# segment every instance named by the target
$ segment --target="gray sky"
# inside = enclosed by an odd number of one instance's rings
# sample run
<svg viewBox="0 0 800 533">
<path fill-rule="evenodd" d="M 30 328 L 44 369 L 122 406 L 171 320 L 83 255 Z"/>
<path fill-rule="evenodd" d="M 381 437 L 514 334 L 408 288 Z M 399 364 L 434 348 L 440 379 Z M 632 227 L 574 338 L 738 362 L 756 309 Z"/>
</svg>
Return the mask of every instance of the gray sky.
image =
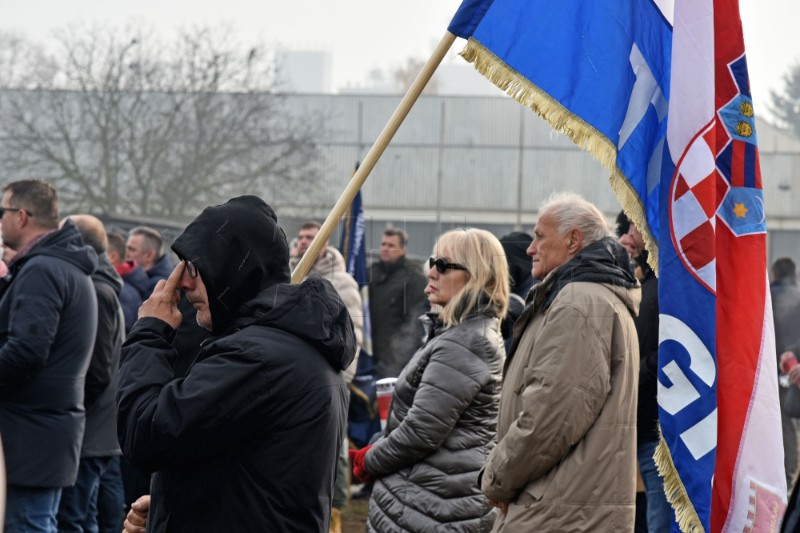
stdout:
<svg viewBox="0 0 800 533">
<path fill-rule="evenodd" d="M 35 39 L 45 39 L 52 29 L 80 21 L 122 26 L 130 20 L 143 22 L 166 34 L 179 27 L 228 23 L 240 31 L 243 44 L 256 40 L 293 49 L 329 49 L 333 56 L 333 88 L 362 82 L 371 69 L 398 66 L 408 57 L 427 58 L 444 32 L 461 0 L 405 0 L 401 3 L 382 0 L 49 0 L 1 0 L 0 28 L 18 30 Z M 770 90 L 780 86 L 782 76 L 790 64 L 800 61 L 800 39 L 796 27 L 800 14 L 800 0 L 740 0 L 751 81 L 757 113 L 765 114 L 765 102 Z M 458 41 L 452 51 L 460 50 L 464 42 Z M 453 61 L 463 61 L 459 58 L 449 58 Z"/>
</svg>

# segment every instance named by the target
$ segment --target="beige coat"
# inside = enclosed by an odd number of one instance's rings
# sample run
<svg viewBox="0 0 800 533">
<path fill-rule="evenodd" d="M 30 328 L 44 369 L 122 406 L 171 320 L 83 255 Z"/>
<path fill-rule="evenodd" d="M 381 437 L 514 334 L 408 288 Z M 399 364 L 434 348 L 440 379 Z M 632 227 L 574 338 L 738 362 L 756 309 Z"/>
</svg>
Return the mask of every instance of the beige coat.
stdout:
<svg viewBox="0 0 800 533">
<path fill-rule="evenodd" d="M 571 282 L 561 290 L 547 309 L 543 311 L 543 303 L 555 277 L 551 275 L 533 290 L 533 306 L 527 307 L 515 325 L 516 349 L 507 361 L 498 424 L 498 443 L 485 466 L 482 476 L 482 490 L 489 499 L 510 503 L 507 515 L 499 515 L 494 530 L 508 532 L 633 532 L 636 477 L 636 415 L 638 368 L 638 343 L 632 316 L 638 312 L 640 289 L 585 282 Z"/>
</svg>

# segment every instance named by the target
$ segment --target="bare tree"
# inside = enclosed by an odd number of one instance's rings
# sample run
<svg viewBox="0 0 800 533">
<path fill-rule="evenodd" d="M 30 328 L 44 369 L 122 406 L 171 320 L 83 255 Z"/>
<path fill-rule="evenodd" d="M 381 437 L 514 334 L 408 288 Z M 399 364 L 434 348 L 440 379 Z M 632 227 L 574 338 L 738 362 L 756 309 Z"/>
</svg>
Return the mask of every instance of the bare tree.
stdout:
<svg viewBox="0 0 800 533">
<path fill-rule="evenodd" d="M 395 82 L 399 91 L 405 93 L 419 74 L 425 64 L 424 60 L 412 57 L 408 57 L 406 61 L 405 65 L 395 68 L 392 73 Z M 438 94 L 438 85 L 435 78 L 429 81 L 423 90 L 423 94 L 429 94 L 433 95 Z"/>
<path fill-rule="evenodd" d="M 240 48 L 229 31 L 201 28 L 183 32 L 172 42 L 162 43 L 140 28 L 123 31 L 73 27 L 57 33 L 58 54 L 47 58 L 35 47 L 25 46 L 17 39 L 1 39 L 0 68 L 14 69 L 16 78 L 0 94 L 0 164 L 13 173 L 44 176 L 56 184 L 65 204 L 74 209 L 180 218 L 194 214 L 198 208 L 236 194 L 285 189 L 290 180 L 308 187 L 314 180 L 319 155 L 315 142 L 323 128 L 323 117 L 291 114 L 283 103 L 284 97 L 274 91 L 276 74 L 272 61 L 261 47 Z M 20 57 L 40 57 L 35 62 L 21 61 Z"/>
<path fill-rule="evenodd" d="M 771 98 L 769 106 L 770 110 L 778 120 L 780 127 L 790 132 L 796 136 L 800 137 L 800 61 L 791 66 L 783 77 L 784 86 L 780 92 L 775 91 L 771 91 Z"/>
</svg>

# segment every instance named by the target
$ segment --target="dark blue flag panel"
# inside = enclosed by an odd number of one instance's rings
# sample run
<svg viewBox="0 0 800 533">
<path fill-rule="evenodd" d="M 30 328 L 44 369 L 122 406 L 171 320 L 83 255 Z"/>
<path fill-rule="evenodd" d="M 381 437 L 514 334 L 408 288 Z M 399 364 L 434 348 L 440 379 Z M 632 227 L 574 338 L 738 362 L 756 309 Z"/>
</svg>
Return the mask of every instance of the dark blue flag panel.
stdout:
<svg viewBox="0 0 800 533">
<path fill-rule="evenodd" d="M 371 330 L 368 291 L 368 277 L 365 240 L 365 222 L 362 204 L 361 191 L 355 197 L 345 218 L 345 227 L 341 237 L 340 250 L 345 260 L 348 274 L 354 277 L 358 284 L 362 299 L 364 318 L 364 338 L 357 364 L 356 374 L 351 385 L 351 395 L 348 419 L 348 436 L 355 447 L 360 448 L 368 444 L 371 437 L 381 429 L 377 408 L 376 385 L 377 376 L 376 367 L 371 352 Z"/>
</svg>

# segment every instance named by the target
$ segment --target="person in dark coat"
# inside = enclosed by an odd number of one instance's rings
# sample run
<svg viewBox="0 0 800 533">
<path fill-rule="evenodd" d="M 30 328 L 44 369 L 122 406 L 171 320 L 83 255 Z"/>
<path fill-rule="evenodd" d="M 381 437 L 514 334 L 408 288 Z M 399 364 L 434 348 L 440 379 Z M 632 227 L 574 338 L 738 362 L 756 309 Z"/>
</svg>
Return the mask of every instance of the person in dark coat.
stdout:
<svg viewBox="0 0 800 533">
<path fill-rule="evenodd" d="M 667 531 L 674 520 L 674 512 L 665 495 L 663 478 L 659 474 L 653 457 L 660 438 L 658 422 L 658 406 L 657 402 L 659 327 L 658 280 L 648 261 L 648 255 L 643 237 L 634 223 L 628 221 L 627 230 L 619 239 L 619 243 L 623 245 L 635 263 L 638 278 L 641 285 L 641 299 L 638 316 L 634 317 L 639 345 L 639 376 L 637 406 L 637 455 L 640 471 L 646 492 L 645 506 L 646 510 L 647 531 Z"/>
<path fill-rule="evenodd" d="M 527 253 L 527 249 L 534 237 L 527 233 L 518 231 L 509 233 L 500 238 L 500 242 L 504 250 L 509 269 L 510 283 L 510 295 L 508 312 L 501 325 L 501 331 L 504 341 L 506 352 L 510 350 L 514 323 L 524 309 L 526 296 L 535 283 L 531 273 L 532 265 L 531 260 Z"/>
<path fill-rule="evenodd" d="M 102 222 L 92 215 L 74 215 L 69 218 L 77 227 L 84 242 L 98 253 L 98 267 L 92 276 L 98 307 L 98 320 L 94 346 L 84 386 L 84 401 L 86 412 L 86 428 L 83 441 L 76 485 L 63 489 L 58 513 L 59 533 L 81 532 L 119 533 L 124 513 L 124 497 L 119 463 L 121 452 L 117 439 L 115 398 L 117 390 L 121 347 L 125 333 L 123 314 L 119 299 L 122 281 L 107 257 L 107 236 Z M 102 478 L 106 497 L 98 503 Z"/>
<path fill-rule="evenodd" d="M 429 309 L 424 292 L 426 281 L 421 268 L 407 257 L 406 252 L 408 237 L 405 231 L 397 228 L 389 228 L 384 231 L 381 244 L 380 259 L 370 266 L 369 290 L 371 333 L 373 356 L 377 363 L 378 378 L 397 377 L 422 342 L 424 331 L 417 319 Z"/>
<path fill-rule="evenodd" d="M 440 313 L 430 313 L 427 340 L 398 376 L 384 435 L 372 445 L 352 453 L 355 473 L 363 481 L 375 480 L 369 506 L 367 532 L 386 533 L 440 531 L 474 533 L 489 531 L 494 521 L 492 509 L 479 490 L 478 474 L 494 445 L 502 370 L 505 353 L 499 328 L 508 305 L 509 281 L 507 265 L 499 240 L 486 230 L 471 229 L 450 231 L 441 236 L 429 261 L 427 294 L 430 304 Z"/>
<path fill-rule="evenodd" d="M 138 308 L 149 295 L 151 291 L 150 279 L 143 269 L 134 261 L 125 261 L 126 247 L 126 240 L 124 236 L 118 233 L 112 232 L 108 234 L 108 256 L 109 260 L 123 280 L 123 284 L 119 297 L 125 317 L 125 328 L 126 332 L 130 331 L 137 318 Z"/>
<path fill-rule="evenodd" d="M 775 334 L 776 356 L 778 360 L 780 369 L 780 355 L 788 351 L 793 352 L 800 340 L 800 290 L 796 283 L 796 266 L 792 258 L 784 257 L 775 261 L 771 267 L 771 281 L 770 286 Z M 786 402 L 790 384 L 788 379 L 784 378 L 780 381 L 783 386 L 779 387 L 779 399 L 781 407 L 781 416 L 785 473 L 787 481 L 787 486 L 790 492 L 794 484 L 798 468 L 798 421 L 784 413 L 783 407 Z"/>
<path fill-rule="evenodd" d="M 9 275 L 0 282 L 0 430 L 6 462 L 8 485 L 5 524 L 6 533 L 31 530 L 55 532 L 57 511 L 62 488 L 75 484 L 85 424 L 84 399 L 84 381 L 91 355 L 97 324 L 97 303 L 90 277 L 97 265 L 97 253 L 84 244 L 74 224 L 68 220 L 59 230 L 57 194 L 50 184 L 36 180 L 24 180 L 7 184 L 2 200 L 2 234 L 4 243 L 18 252 L 9 265 Z"/>
<path fill-rule="evenodd" d="M 143 305 L 123 349 L 118 400 L 118 434 L 124 454 L 134 464 L 154 471 L 147 532 L 265 532 L 324 532 L 328 530 L 336 462 L 344 437 L 349 392 L 342 375 L 355 354 L 355 335 L 348 311 L 329 282 L 313 274 L 300 285 L 290 285 L 288 245 L 273 210 L 257 196 L 243 196 L 204 210 L 174 242 L 172 249 L 182 261 Z M 175 379 L 173 367 L 178 356 L 171 343 L 182 317 L 177 306 L 180 287 L 197 310 L 197 322 L 212 333 L 184 377 Z"/>
<path fill-rule="evenodd" d="M 126 245 L 125 261 L 134 261 L 146 274 L 149 280 L 144 292 L 146 298 L 150 295 L 158 282 L 168 277 L 173 269 L 170 259 L 164 252 L 164 239 L 158 231 L 147 226 L 139 226 L 130 230 Z"/>
</svg>

